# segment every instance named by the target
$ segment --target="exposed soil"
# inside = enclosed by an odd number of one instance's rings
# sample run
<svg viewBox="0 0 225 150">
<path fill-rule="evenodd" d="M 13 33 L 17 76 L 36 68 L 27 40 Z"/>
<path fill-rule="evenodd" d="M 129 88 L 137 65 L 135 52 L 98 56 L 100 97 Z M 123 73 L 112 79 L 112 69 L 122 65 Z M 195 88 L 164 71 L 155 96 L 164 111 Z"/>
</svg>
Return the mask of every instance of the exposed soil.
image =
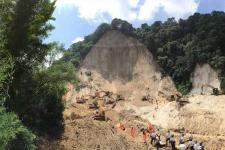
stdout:
<svg viewBox="0 0 225 150">
<path fill-rule="evenodd" d="M 193 88 L 191 91 L 191 94 L 211 94 L 214 87 L 220 90 L 220 82 L 218 74 L 214 69 L 209 66 L 211 65 L 205 64 L 201 65 L 197 64 L 195 69 L 190 80 L 191 80 Z"/>
<path fill-rule="evenodd" d="M 43 142 L 43 148 L 39 149 L 92 150 L 141 150 L 156 149 L 150 144 L 149 137 L 146 145 L 143 140 L 141 129 L 146 128 L 149 121 L 153 124 L 154 129 L 160 129 L 162 142 L 165 142 L 165 134 L 169 128 L 175 134 L 177 142 L 180 135 L 181 129 L 185 131 L 187 140 L 190 132 L 193 136 L 195 141 L 203 141 L 206 150 L 225 150 L 225 96 L 216 96 L 210 95 L 212 87 L 205 90 L 208 95 L 200 95 L 202 85 L 206 84 L 217 88 L 219 84 L 218 75 L 209 65 L 197 66 L 193 75 L 192 80 L 194 88 L 189 96 L 182 96 L 176 89 L 174 84 L 170 77 L 162 75 L 161 70 L 156 64 L 150 52 L 145 46 L 135 39 L 127 36 L 117 31 L 108 31 L 96 44 L 89 53 L 83 62 L 78 74 L 81 84 L 75 88 L 72 84 L 68 84 L 68 93 L 64 96 L 66 107 L 64 114 L 65 131 L 61 138 L 49 143 Z M 89 104 L 93 104 L 97 101 L 105 111 L 108 121 L 97 121 L 92 118 L 96 110 L 89 109 Z M 137 131 L 135 138 L 131 137 L 130 130 L 131 126 L 135 127 Z M 115 126 L 119 122 L 123 123 L 126 128 L 125 132 Z M 95 94 L 101 91 L 112 94 L 97 97 Z M 82 104 L 77 104 L 80 100 L 85 102 Z"/>
</svg>

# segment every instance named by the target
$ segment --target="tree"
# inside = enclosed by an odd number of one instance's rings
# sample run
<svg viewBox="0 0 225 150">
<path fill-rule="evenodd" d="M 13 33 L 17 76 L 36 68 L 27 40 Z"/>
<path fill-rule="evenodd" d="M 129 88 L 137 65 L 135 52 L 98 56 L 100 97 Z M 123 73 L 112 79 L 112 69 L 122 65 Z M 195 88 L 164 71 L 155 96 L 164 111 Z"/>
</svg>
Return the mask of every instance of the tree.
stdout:
<svg viewBox="0 0 225 150">
<path fill-rule="evenodd" d="M 59 81 L 54 80 L 58 74 L 61 78 L 61 74 L 65 75 L 65 72 L 59 72 L 53 76 L 51 74 L 52 67 L 44 70 L 40 70 L 40 67 L 45 60 L 47 55 L 52 54 L 63 47 L 52 46 L 55 44 L 47 44 L 42 41 L 48 36 L 48 32 L 54 28 L 48 21 L 55 19 L 52 16 L 55 2 L 50 2 L 50 0 L 18 0 L 13 8 L 15 9 L 10 15 L 10 20 L 7 24 L 6 30 L 3 32 L 6 36 L 6 41 L 5 47 L 14 59 L 13 73 L 12 75 L 13 79 L 10 84 L 9 89 L 9 96 L 5 104 L 7 111 L 15 111 L 26 126 L 27 126 L 37 133 L 42 134 L 48 133 L 50 134 L 57 133 L 57 130 L 62 130 L 62 113 L 63 111 L 62 96 L 65 92 L 65 84 L 59 85 Z"/>
<path fill-rule="evenodd" d="M 17 115 L 11 112 L 11 113 L 6 112 L 4 108 L 0 107 L 0 121 L 1 119 L 0 126 L 0 133 L 1 131 L 0 138 L 0 149 L 22 150 L 34 150 L 36 147 L 34 143 L 36 136 L 25 127 L 19 119 Z"/>
<path fill-rule="evenodd" d="M 8 149 L 27 150 L 31 150 L 35 149 L 35 145 L 34 144 L 36 137 L 33 133 L 26 128 L 19 119 L 17 115 L 12 112 L 6 112 L 5 107 L 4 109 L 5 100 L 10 97 L 8 90 L 9 90 L 9 83 L 11 82 L 12 78 L 14 64 L 14 60 L 12 56 L 6 47 L 7 39 L 5 35 L 5 32 L 8 25 L 11 20 L 10 16 L 14 11 L 14 9 L 15 1 L 11 0 L 13 1 L 0 1 L 0 56 L 0 121 L 0 149 Z"/>
<path fill-rule="evenodd" d="M 138 37 L 151 51 L 155 57 L 160 66 L 172 77 L 179 91 L 185 94 L 188 93 L 191 88 L 190 77 L 191 73 L 193 72 L 196 64 L 208 63 L 209 64 L 220 73 L 221 79 L 221 88 L 224 89 L 223 82 L 224 75 L 223 70 L 225 70 L 224 63 L 225 46 L 224 42 L 225 36 L 225 12 L 217 12 L 215 11 L 210 14 L 202 14 L 196 13 L 192 16 L 185 20 L 179 20 L 179 22 L 175 21 L 174 18 L 170 18 L 163 23 L 159 22 L 156 22 L 149 26 L 147 24 L 143 24 L 140 28 L 136 30 Z"/>
<path fill-rule="evenodd" d="M 66 92 L 66 83 L 70 82 L 71 83 L 76 83 L 75 74 L 75 70 L 72 64 L 64 62 L 59 60 L 54 62 L 49 68 L 36 72 L 32 77 L 30 87 L 29 87 L 31 94 L 30 93 L 31 98 L 27 99 L 26 103 L 20 111 L 23 115 L 23 120 L 30 128 L 39 133 L 43 134 L 47 133 L 50 135 L 56 136 L 60 135 L 63 130 L 63 115 L 62 113 L 64 109 L 64 104 L 61 99 Z"/>
<path fill-rule="evenodd" d="M 132 24 L 131 24 L 126 21 L 119 19 L 116 18 L 112 20 L 111 24 L 111 28 L 117 30 L 118 30 L 126 34 L 131 35 L 135 35 L 134 33 L 135 29 L 133 28 Z"/>
<path fill-rule="evenodd" d="M 62 57 L 62 56 L 65 52 L 65 49 L 63 44 L 60 44 L 56 42 L 51 43 L 48 45 L 50 45 L 50 49 L 52 50 L 48 51 L 48 52 L 46 56 L 42 67 L 45 67 L 43 68 L 47 67 L 52 66 L 53 63 Z"/>
<path fill-rule="evenodd" d="M 10 81 L 11 75 L 13 71 L 13 59 L 10 54 L 8 50 L 5 48 L 7 40 L 5 36 L 6 29 L 10 21 L 11 21 L 10 16 L 14 11 L 15 1 L 13 0 L 11 1 L 0 1 L 0 106 L 3 106 L 6 98 L 8 95 L 8 84 Z"/>
<path fill-rule="evenodd" d="M 7 48 L 10 52 L 15 58 L 15 73 L 17 77 L 23 72 L 27 72 L 31 70 L 42 62 L 50 48 L 48 44 L 43 43 L 43 39 L 48 36 L 48 32 L 52 30 L 53 26 L 47 21 L 53 20 L 52 15 L 54 8 L 54 2 L 52 3 L 48 0 L 18 0 L 15 10 L 15 13 L 13 13 L 11 22 L 8 26 L 6 33 L 8 42 L 7 43 Z"/>
</svg>

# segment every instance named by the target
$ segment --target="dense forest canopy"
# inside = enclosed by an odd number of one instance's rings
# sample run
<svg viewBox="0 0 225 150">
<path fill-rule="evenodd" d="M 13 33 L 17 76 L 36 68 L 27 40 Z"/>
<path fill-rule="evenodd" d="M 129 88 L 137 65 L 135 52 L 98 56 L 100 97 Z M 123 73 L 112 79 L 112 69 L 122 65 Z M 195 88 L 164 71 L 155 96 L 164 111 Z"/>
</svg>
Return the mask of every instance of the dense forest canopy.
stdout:
<svg viewBox="0 0 225 150">
<path fill-rule="evenodd" d="M 210 14 L 204 14 L 196 13 L 185 20 L 181 19 L 178 21 L 173 18 L 169 18 L 166 22 L 157 21 L 150 25 L 146 24 L 142 24 L 140 28 L 134 29 L 130 23 L 119 19 L 115 19 L 109 24 L 104 23 L 99 26 L 93 34 L 85 37 L 84 41 L 73 44 L 64 55 L 63 60 L 71 61 L 77 68 L 82 60 L 87 54 L 91 48 L 106 31 L 113 29 L 118 30 L 126 34 L 134 37 L 142 41 L 151 52 L 159 65 L 163 68 L 163 72 L 171 76 L 176 84 L 178 90 L 184 94 L 187 94 L 190 90 L 192 86 L 190 80 L 190 76 L 194 69 L 197 63 L 201 64 L 208 63 L 219 73 L 221 82 L 221 88 L 225 93 L 225 42 L 224 44 L 225 36 L 225 13 L 223 12 L 214 11 Z"/>
</svg>

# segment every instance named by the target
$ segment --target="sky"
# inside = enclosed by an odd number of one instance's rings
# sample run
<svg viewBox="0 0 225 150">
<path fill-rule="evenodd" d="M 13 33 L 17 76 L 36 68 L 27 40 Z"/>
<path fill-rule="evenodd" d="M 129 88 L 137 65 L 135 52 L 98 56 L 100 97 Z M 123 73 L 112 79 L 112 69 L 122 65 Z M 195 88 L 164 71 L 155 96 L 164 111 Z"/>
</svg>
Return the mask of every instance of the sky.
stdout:
<svg viewBox="0 0 225 150">
<path fill-rule="evenodd" d="M 110 23 L 113 18 L 118 18 L 129 21 L 135 27 L 139 27 L 141 24 L 146 23 L 151 24 L 155 21 L 165 21 L 167 18 L 174 17 L 178 20 L 179 18 L 185 19 L 196 12 L 205 13 L 209 13 L 214 10 L 219 11 L 225 11 L 225 0 L 57 0 L 56 4 L 56 8 L 53 15 L 57 19 L 51 23 L 55 26 L 55 30 L 52 31 L 47 41 L 48 42 L 56 41 L 65 45 L 66 48 L 70 47 L 70 45 L 79 41 L 82 41 L 84 36 L 86 36 L 94 32 L 98 25 L 104 22 Z"/>
</svg>

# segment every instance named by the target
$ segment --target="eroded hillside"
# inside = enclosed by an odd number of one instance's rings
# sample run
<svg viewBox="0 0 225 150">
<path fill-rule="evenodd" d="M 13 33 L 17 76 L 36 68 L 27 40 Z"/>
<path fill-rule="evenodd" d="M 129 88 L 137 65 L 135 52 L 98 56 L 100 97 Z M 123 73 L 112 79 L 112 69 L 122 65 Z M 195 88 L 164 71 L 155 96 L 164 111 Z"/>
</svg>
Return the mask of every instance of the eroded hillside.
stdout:
<svg viewBox="0 0 225 150">
<path fill-rule="evenodd" d="M 102 37 L 93 47 L 84 60 L 81 66 L 79 77 L 84 83 L 92 84 L 96 90 L 106 90 L 115 92 L 121 94 L 130 100 L 142 99 L 144 96 L 148 96 L 154 99 L 166 95 L 167 97 L 174 94 L 177 94 L 174 84 L 168 76 L 165 77 L 161 74 L 160 69 L 156 64 L 151 53 L 149 51 L 144 45 L 137 40 L 131 37 L 125 35 L 120 32 L 115 30 L 112 30 L 105 33 Z M 85 72 L 90 72 L 92 73 L 90 78 L 87 78 Z"/>
<path fill-rule="evenodd" d="M 160 128 L 162 134 L 165 134 L 166 130 L 171 129 L 178 138 L 179 131 L 183 130 L 187 133 L 191 133 L 199 141 L 203 141 L 207 149 L 223 149 L 225 146 L 225 117 L 221 114 L 225 113 L 225 96 L 201 95 L 197 92 L 193 95 L 182 96 L 176 89 L 174 84 L 169 76 L 163 76 L 150 51 L 142 44 L 137 40 L 118 31 L 112 30 L 105 33 L 99 41 L 92 48 L 85 58 L 78 73 L 78 76 L 81 82 L 78 90 L 70 84 L 69 88 L 69 92 L 66 96 L 67 104 L 67 108 L 65 112 L 65 122 L 66 128 L 64 136 L 68 139 L 60 141 L 66 148 L 71 147 L 71 142 L 75 146 L 71 149 L 76 149 L 80 147 L 87 149 L 91 149 L 101 147 L 107 149 L 119 149 L 114 145 L 121 145 L 120 149 L 145 149 L 140 131 L 137 139 L 130 139 L 129 134 L 129 129 L 124 133 L 114 129 L 116 124 L 122 120 L 128 128 L 135 125 L 139 129 L 141 125 L 145 128 L 148 121 L 152 123 L 155 128 Z M 217 88 L 219 83 L 218 76 L 213 69 L 205 65 L 206 67 L 197 66 L 192 78 L 194 85 L 194 89 L 200 90 L 203 85 L 207 84 Z M 107 112 L 112 112 L 106 115 L 110 121 L 101 123 L 94 121 L 91 116 L 96 112 L 87 107 L 97 102 Z M 102 92 L 107 93 L 99 97 L 95 95 Z M 109 141 L 115 141 L 115 144 L 110 146 Z M 95 140 L 94 135 L 97 135 L 99 138 Z M 212 90 L 208 90 L 207 93 L 212 93 Z M 90 145 L 87 145 L 87 138 Z M 132 141 L 137 144 L 132 145 Z M 74 137 L 76 132 L 77 138 Z M 211 71 L 214 74 L 211 76 Z M 113 136 L 110 135 L 113 131 Z M 75 104 L 82 102 L 82 104 Z M 73 117 L 75 115 L 79 118 Z M 141 121 L 136 118 L 139 117 Z"/>
</svg>

